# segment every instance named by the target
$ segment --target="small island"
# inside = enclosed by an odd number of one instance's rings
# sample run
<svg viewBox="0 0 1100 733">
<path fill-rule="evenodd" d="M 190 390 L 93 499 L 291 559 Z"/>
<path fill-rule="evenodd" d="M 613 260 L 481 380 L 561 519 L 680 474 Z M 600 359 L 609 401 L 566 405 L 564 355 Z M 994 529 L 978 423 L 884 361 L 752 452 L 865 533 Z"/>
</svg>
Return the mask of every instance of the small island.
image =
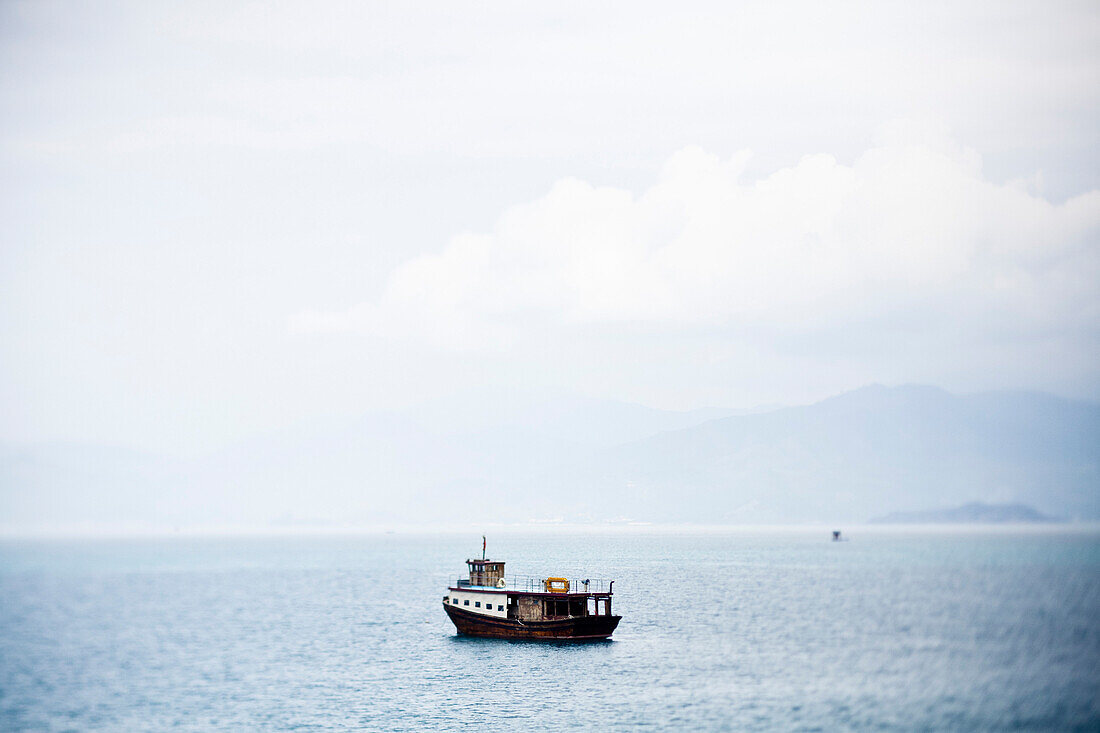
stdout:
<svg viewBox="0 0 1100 733">
<path fill-rule="evenodd" d="M 989 504 L 973 502 L 956 507 L 943 509 L 920 511 L 895 512 L 871 519 L 869 523 L 882 524 L 909 524 L 918 523 L 929 524 L 952 523 L 1051 523 L 1061 521 L 1041 513 L 1032 507 L 1022 504 Z"/>
</svg>

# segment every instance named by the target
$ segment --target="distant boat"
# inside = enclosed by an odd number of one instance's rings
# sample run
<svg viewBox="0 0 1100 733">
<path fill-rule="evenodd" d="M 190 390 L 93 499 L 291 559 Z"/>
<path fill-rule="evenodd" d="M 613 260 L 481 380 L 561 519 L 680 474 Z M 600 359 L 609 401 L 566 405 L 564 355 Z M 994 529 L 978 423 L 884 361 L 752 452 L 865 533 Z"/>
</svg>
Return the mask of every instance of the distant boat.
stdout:
<svg viewBox="0 0 1100 733">
<path fill-rule="evenodd" d="M 511 583 L 504 577 L 505 562 L 485 558 L 483 545 L 483 559 L 466 560 L 470 577 L 458 579 L 443 598 L 444 609 L 460 635 L 509 639 L 574 641 L 604 640 L 611 636 L 622 618 L 612 614 L 613 581 L 592 579 L 574 580 L 563 577 L 536 577 L 513 578 Z"/>
</svg>

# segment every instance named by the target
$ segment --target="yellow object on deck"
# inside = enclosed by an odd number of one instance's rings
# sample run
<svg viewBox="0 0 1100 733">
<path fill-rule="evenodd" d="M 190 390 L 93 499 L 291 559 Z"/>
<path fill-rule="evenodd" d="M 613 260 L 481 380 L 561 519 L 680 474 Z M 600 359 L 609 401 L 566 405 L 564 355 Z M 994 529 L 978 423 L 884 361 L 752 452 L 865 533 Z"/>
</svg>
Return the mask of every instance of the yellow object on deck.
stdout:
<svg viewBox="0 0 1100 733">
<path fill-rule="evenodd" d="M 552 593 L 569 593 L 570 584 L 568 579 L 559 577 L 551 577 L 544 580 L 546 591 Z"/>
</svg>

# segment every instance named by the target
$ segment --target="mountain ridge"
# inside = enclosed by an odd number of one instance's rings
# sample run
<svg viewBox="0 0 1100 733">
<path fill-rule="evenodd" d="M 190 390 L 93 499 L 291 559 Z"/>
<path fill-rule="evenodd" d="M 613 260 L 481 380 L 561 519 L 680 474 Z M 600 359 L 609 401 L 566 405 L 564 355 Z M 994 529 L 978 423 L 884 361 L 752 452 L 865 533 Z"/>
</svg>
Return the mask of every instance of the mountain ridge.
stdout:
<svg viewBox="0 0 1100 733">
<path fill-rule="evenodd" d="M 679 413 L 611 403 L 548 406 L 542 417 L 525 424 L 521 415 L 464 431 L 430 413 L 368 415 L 336 425 L 318 425 L 251 440 L 198 458 L 174 458 L 92 447 L 0 449 L 0 524 L 11 526 L 127 520 L 171 525 L 222 524 L 262 525 L 302 516 L 338 523 L 525 521 L 542 518 L 593 521 L 628 518 L 640 521 L 718 523 L 860 522 L 899 510 L 925 511 L 966 501 L 1028 504 L 1045 513 L 1073 519 L 1100 519 L 1100 406 L 1032 392 L 952 394 L 936 387 L 871 385 L 806 405 L 750 411 L 717 410 L 718 417 L 691 422 L 708 412 Z"/>
<path fill-rule="evenodd" d="M 1053 523 L 1061 521 L 1046 515 L 1025 504 L 986 504 L 979 502 L 971 502 L 960 506 L 924 511 L 909 511 L 895 512 L 868 520 L 873 524 L 907 524 L 924 523 L 928 524 L 951 523 Z"/>
</svg>

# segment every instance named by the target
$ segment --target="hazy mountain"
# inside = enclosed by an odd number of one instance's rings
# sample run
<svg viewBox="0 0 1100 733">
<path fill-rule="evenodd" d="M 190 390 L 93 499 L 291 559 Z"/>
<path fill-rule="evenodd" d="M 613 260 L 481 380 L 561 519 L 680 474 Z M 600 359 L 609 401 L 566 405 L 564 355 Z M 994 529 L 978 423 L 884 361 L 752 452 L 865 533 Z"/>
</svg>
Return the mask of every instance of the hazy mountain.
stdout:
<svg viewBox="0 0 1100 733">
<path fill-rule="evenodd" d="M 172 494 L 167 484 L 187 465 L 175 460 L 118 447 L 65 443 L 52 443 L 26 447 L 0 446 L 0 526 L 57 525 L 93 525 L 103 523 L 148 523 L 171 518 L 165 503 L 170 502 Z"/>
<path fill-rule="evenodd" d="M 716 408 L 679 412 L 609 401 L 561 399 L 552 402 L 520 405 L 490 414 L 478 413 L 468 404 L 433 404 L 402 413 L 377 412 L 350 419 L 318 421 L 257 437 L 196 458 L 172 458 L 106 446 L 55 444 L 26 447 L 0 446 L 0 526 L 74 525 L 104 523 L 175 525 L 210 524 L 300 524 L 447 521 L 502 517 L 527 519 L 531 507 L 523 502 L 522 488 L 532 478 L 616 444 L 726 416 L 751 412 Z"/>
<path fill-rule="evenodd" d="M 958 397 L 936 388 L 871 386 L 806 406 L 781 409 L 763 414 L 729 417 L 617 447 L 578 467 L 564 485 L 579 488 L 576 501 L 588 501 L 590 511 L 602 513 L 617 511 L 635 517 L 727 522 L 856 521 L 900 509 L 934 509 L 960 501 L 1023 502 L 1055 515 L 1073 518 L 1100 518 L 1100 406 L 1031 393 L 992 393 Z"/>
<path fill-rule="evenodd" d="M 812 405 L 743 413 L 730 410 L 670 412 L 611 402 L 561 401 L 488 417 L 435 408 L 311 424 L 254 439 L 196 459 L 165 458 L 122 449 L 67 445 L 0 449 L 0 525 L 11 527 L 89 523 L 149 523 L 154 525 L 463 522 L 525 521 L 529 519 L 678 521 L 704 523 L 751 522 L 859 521 L 900 510 L 932 510 L 965 502 L 1024 503 L 1050 515 L 1075 519 L 1100 519 L 1100 406 L 1031 393 L 992 393 L 957 397 L 933 387 L 873 387 L 847 393 Z"/>
<path fill-rule="evenodd" d="M 1004 504 L 996 505 L 973 502 L 957 507 L 927 511 L 907 512 L 895 512 L 869 520 L 873 523 L 894 524 L 923 523 L 1046 523 L 1059 521 L 1054 518 L 1043 514 L 1029 506 L 1021 504 Z"/>
</svg>

